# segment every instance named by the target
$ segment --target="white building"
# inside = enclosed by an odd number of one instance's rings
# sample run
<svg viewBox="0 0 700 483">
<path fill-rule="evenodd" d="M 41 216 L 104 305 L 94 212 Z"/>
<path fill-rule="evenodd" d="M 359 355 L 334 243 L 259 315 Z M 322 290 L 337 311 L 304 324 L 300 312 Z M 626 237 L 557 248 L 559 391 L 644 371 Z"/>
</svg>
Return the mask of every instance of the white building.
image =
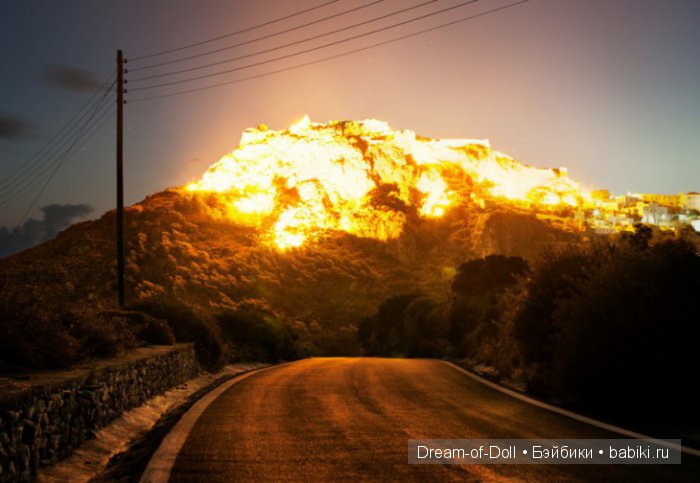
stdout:
<svg viewBox="0 0 700 483">
<path fill-rule="evenodd" d="M 688 192 L 684 197 L 684 203 L 683 208 L 687 210 L 695 210 L 700 211 L 700 193 L 696 192 Z"/>
<path fill-rule="evenodd" d="M 652 203 L 647 205 L 642 208 L 642 222 L 645 223 L 656 224 L 660 224 L 669 220 L 668 212 L 668 208 L 660 205 L 656 203 Z"/>
</svg>

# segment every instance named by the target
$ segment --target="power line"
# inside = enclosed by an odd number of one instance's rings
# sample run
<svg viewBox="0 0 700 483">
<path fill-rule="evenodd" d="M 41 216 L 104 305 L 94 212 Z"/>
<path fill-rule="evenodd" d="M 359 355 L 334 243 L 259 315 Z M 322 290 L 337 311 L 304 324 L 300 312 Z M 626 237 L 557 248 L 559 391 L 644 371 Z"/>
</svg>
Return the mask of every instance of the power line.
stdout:
<svg viewBox="0 0 700 483">
<path fill-rule="evenodd" d="M 428 1 L 387 14 L 328 32 L 317 35 L 282 45 L 243 55 L 225 60 L 219 61 L 204 65 L 170 72 L 132 79 L 132 83 L 151 79 L 160 78 L 219 65 L 229 63 L 246 58 L 255 56 L 271 52 L 332 35 L 364 25 L 416 9 L 437 1 L 438 0 L 428 0 Z M 187 59 L 195 58 L 199 56 L 192 56 Z M 218 50 L 225 50 L 230 47 Z"/>
<path fill-rule="evenodd" d="M 86 145 L 89 141 L 110 119 L 110 115 L 114 114 L 114 108 L 106 110 L 98 117 L 94 123 L 97 127 L 84 138 L 83 143 L 78 146 L 78 149 Z M 9 206 L 13 204 L 18 200 L 23 198 L 25 194 L 27 194 L 32 190 L 27 190 L 18 197 L 15 197 L 14 200 L 9 201 L 5 206 Z M 34 182 L 31 183 L 30 187 L 38 184 L 38 182 L 44 179 L 45 173 L 40 176 L 41 177 L 36 178 Z M 68 155 L 75 154 L 75 150 Z M 55 166 L 55 162 L 50 165 Z"/>
<path fill-rule="evenodd" d="M 132 88 L 131 91 L 140 91 L 180 84 L 222 75 L 241 70 L 263 65 L 301 55 L 368 36 L 377 33 L 408 24 L 450 11 L 480 1 L 478 0 L 468 0 L 468 1 L 410 19 L 364 33 L 349 37 L 297 52 L 229 69 L 217 72 L 174 81 L 166 82 L 149 86 Z"/>
<path fill-rule="evenodd" d="M 36 164 L 16 178 L 11 185 L 6 188 L 3 194 L 6 198 L 0 202 L 0 206 L 6 204 L 8 198 L 13 197 L 12 193 L 20 191 L 34 182 L 31 180 L 41 176 L 56 162 L 54 157 L 52 162 L 50 157 L 48 163 L 41 162 Z M 76 139 L 83 127 L 79 127 L 77 131 L 67 132 L 58 143 L 53 146 L 43 157 L 57 155 L 63 147 L 70 144 L 71 139 Z M 92 113 L 85 123 L 87 123 L 95 117 L 104 107 L 109 105 L 109 98 L 106 93 L 98 102 L 93 105 L 93 111 L 86 111 L 80 119 L 83 120 L 88 114 Z"/>
<path fill-rule="evenodd" d="M 47 175 L 54 176 L 50 174 L 52 169 L 56 169 L 62 165 L 64 161 L 64 157 L 72 155 L 71 148 L 82 139 L 76 138 L 67 149 L 62 152 L 60 156 L 51 163 L 45 167 L 45 169 L 27 184 L 25 184 L 24 189 L 5 199 L 0 205 L 0 211 L 5 211 L 28 194 L 45 179 Z M 97 118 L 96 123 L 103 119 L 107 115 L 113 112 L 111 109 L 105 111 Z"/>
<path fill-rule="evenodd" d="M 6 206 L 27 194 L 33 186 L 55 166 L 62 163 L 61 159 L 81 138 L 86 129 L 88 129 L 91 121 L 97 116 L 99 118 L 94 122 L 99 122 L 110 109 L 104 110 L 105 106 L 110 107 L 109 98 L 104 98 L 102 102 L 95 106 L 91 114 L 80 127 L 78 131 L 73 134 L 72 139 L 66 145 L 61 153 L 55 158 L 38 170 L 35 170 L 33 176 L 24 178 L 22 182 L 14 185 L 4 193 L 4 197 L 0 202 L 0 207 Z"/>
<path fill-rule="evenodd" d="M 65 136 L 48 151 L 42 156 L 43 160 L 37 162 L 13 180 L 13 184 L 6 186 L 3 194 L 6 195 L 24 186 L 28 180 L 31 180 L 37 172 L 42 170 L 45 171 L 47 164 L 51 164 L 52 157 L 58 154 L 64 146 L 68 145 L 71 139 L 75 137 L 77 131 L 67 132 Z M 107 99 L 103 98 L 102 100 L 93 106 L 96 109 L 100 109 L 107 105 Z M 85 114 L 86 115 L 92 111 L 86 111 Z M 80 117 L 84 120 L 85 116 Z"/>
<path fill-rule="evenodd" d="M 0 180 L 0 188 L 10 182 L 19 175 L 22 171 L 39 162 L 69 135 L 71 129 L 73 129 L 85 116 L 89 112 L 89 108 L 100 102 L 99 95 L 109 92 L 114 84 L 112 80 L 114 73 L 102 85 L 73 115 L 43 146 L 7 176 Z"/>
<path fill-rule="evenodd" d="M 112 88 L 113 84 L 109 85 L 115 75 L 111 75 L 103 84 L 59 130 L 37 151 L 21 165 L 16 168 L 15 170 L 0 181 L 0 187 L 4 185 L 27 166 L 39 160 L 55 147 L 54 141 L 59 137 L 64 138 L 68 134 L 61 134 L 68 128 L 72 129 L 71 125 L 79 123 L 89 111 L 90 107 L 100 100 L 96 98 L 102 93 L 107 92 Z M 61 142 L 62 139 L 58 139 L 56 142 Z M 82 112 L 87 109 L 88 111 Z"/>
<path fill-rule="evenodd" d="M 42 177 L 57 163 L 57 159 L 58 158 L 53 158 L 46 163 L 38 167 L 30 174 L 24 177 L 22 181 L 14 185 L 3 193 L 3 197 L 0 203 L 0 209 L 23 197 L 38 181 Z M 59 150 L 56 154 L 57 157 L 61 157 L 61 152 L 65 152 Z M 79 132 L 73 136 L 73 140 L 77 139 Z M 61 149 L 65 149 L 65 146 L 70 146 L 70 141 Z M 104 104 L 99 108 L 104 108 L 104 106 L 109 104 Z"/>
<path fill-rule="evenodd" d="M 23 224 L 38 201 L 60 168 L 61 166 L 70 155 L 70 151 L 80 139 L 76 139 L 69 149 L 64 154 L 60 161 L 48 178 L 32 201 L 28 209 L 24 213 L 20 220 L 11 232 L 9 236 L 5 241 L 0 248 L 0 255 L 2 255 L 10 244 L 18 230 Z M 110 118 L 109 117 L 99 124 L 97 128 L 90 133 L 85 140 L 85 144 L 99 131 Z"/>
<path fill-rule="evenodd" d="M 141 102 L 191 93 L 215 88 L 227 85 L 239 83 L 301 68 L 353 54 L 413 37 L 437 30 L 463 22 L 501 11 L 529 2 L 531 0 L 520 0 L 513 3 L 488 10 L 439 25 L 384 41 L 378 42 L 364 47 L 336 54 L 319 59 L 272 71 L 242 78 L 210 85 L 176 92 L 133 99 L 129 102 Z"/>
<path fill-rule="evenodd" d="M 133 61 L 137 61 L 184 50 L 216 41 L 233 36 L 282 21 L 316 10 L 320 9 L 328 5 L 338 2 L 340 0 L 331 0 L 317 6 L 312 7 L 272 20 L 236 31 L 209 39 L 197 42 L 179 47 L 165 50 L 142 56 L 130 59 Z"/>
<path fill-rule="evenodd" d="M 374 5 L 382 2 L 385 0 L 375 0 L 372 2 L 340 12 L 297 26 L 276 32 L 228 46 L 192 55 L 171 60 L 139 67 L 131 68 L 131 72 L 135 72 L 185 61 L 205 56 L 239 47 L 301 29 L 330 19 L 339 17 Z M 143 78 L 131 79 L 134 81 L 147 79 L 153 77 L 145 77 Z M 433 2 L 438 0 L 430 0 Z"/>
</svg>

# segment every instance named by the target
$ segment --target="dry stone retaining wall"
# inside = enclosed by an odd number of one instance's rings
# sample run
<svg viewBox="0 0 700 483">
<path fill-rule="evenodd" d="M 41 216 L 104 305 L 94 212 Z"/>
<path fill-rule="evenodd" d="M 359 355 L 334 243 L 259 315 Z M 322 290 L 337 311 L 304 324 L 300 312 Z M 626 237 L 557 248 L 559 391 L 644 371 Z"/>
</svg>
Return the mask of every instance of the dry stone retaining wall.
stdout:
<svg viewBox="0 0 700 483">
<path fill-rule="evenodd" d="M 138 406 L 147 400 L 198 375 L 200 371 L 191 343 L 139 349 L 121 358 L 97 362 L 88 367 L 69 371 L 45 373 L 31 373 L 27 379 L 4 379 L 0 387 L 0 482 L 33 480 L 39 466 L 49 465 L 69 455 L 81 443 L 125 411 Z"/>
</svg>

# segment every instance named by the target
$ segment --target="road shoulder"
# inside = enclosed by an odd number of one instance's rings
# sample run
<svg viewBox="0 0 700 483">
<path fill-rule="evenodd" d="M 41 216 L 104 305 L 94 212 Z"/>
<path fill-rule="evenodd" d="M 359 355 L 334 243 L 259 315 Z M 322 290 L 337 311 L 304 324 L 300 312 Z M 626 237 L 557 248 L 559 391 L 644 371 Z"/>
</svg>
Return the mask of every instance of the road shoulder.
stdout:
<svg viewBox="0 0 700 483">
<path fill-rule="evenodd" d="M 131 481 L 143 472 L 152 456 L 162 441 L 185 413 L 199 400 L 208 393 L 236 377 L 268 365 L 259 363 L 240 363 L 228 365 L 216 373 L 203 375 L 176 389 L 167 402 L 159 401 L 155 408 L 145 405 L 133 411 L 146 411 L 145 424 L 143 421 L 131 430 L 127 441 L 123 441 L 119 447 L 123 451 L 115 450 L 103 461 L 86 461 L 80 457 L 70 466 L 63 469 L 71 475 L 70 481 Z M 42 481 L 69 481 L 60 477 L 61 473 L 47 475 Z M 139 416 L 125 415 L 126 425 L 132 424 Z M 73 478 L 79 466 L 88 468 L 78 472 L 79 476 L 77 480 Z M 118 427 L 110 432 L 117 434 L 121 432 Z"/>
</svg>

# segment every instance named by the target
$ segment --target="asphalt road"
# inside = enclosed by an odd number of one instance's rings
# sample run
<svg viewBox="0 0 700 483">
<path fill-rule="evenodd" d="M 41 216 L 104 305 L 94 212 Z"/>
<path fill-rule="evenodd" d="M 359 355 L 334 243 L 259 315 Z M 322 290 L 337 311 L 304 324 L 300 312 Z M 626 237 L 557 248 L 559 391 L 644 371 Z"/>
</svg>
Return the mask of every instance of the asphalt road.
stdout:
<svg viewBox="0 0 700 483">
<path fill-rule="evenodd" d="M 664 481 L 700 481 L 699 459 L 683 455 L 683 465 L 650 466 L 634 465 L 407 465 L 407 440 L 415 438 L 457 439 L 522 438 L 615 438 L 619 436 L 531 405 L 503 394 L 476 381 L 440 361 L 361 358 L 307 359 L 273 368 L 253 375 L 233 385 L 211 403 L 190 432 L 173 466 L 170 481 L 180 482 L 287 481 Z"/>
</svg>

